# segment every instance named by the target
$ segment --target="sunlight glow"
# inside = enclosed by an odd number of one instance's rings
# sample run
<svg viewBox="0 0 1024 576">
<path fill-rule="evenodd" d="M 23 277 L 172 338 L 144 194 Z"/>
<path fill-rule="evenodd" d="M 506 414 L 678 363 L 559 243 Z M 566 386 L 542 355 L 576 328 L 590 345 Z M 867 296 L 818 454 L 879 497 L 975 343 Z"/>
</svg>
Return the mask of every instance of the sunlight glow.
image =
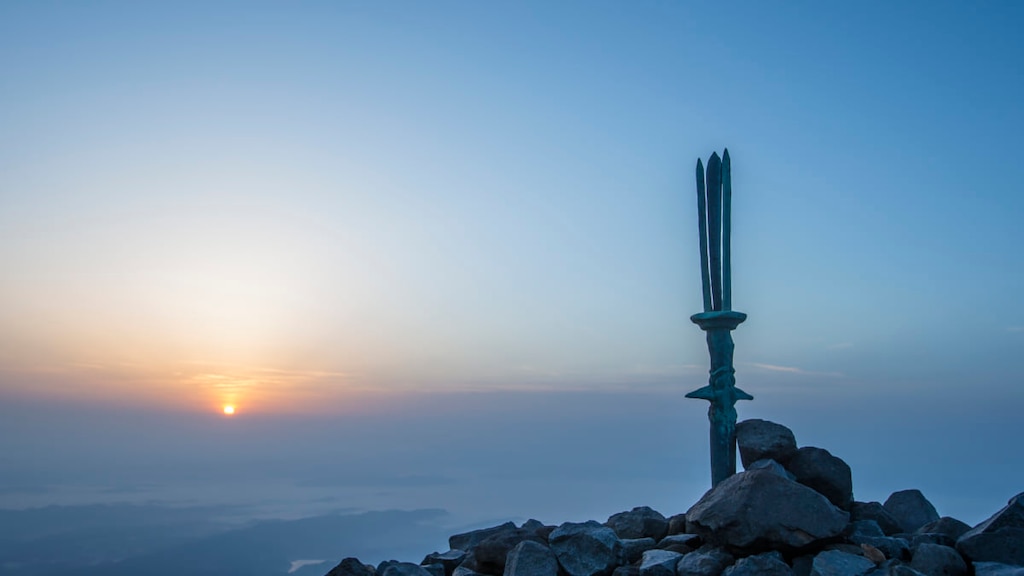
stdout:
<svg viewBox="0 0 1024 576">
<path fill-rule="evenodd" d="M 227 405 L 223 406 L 223 411 L 224 415 L 231 416 L 235 414 L 235 406 L 231 405 Z"/>
</svg>

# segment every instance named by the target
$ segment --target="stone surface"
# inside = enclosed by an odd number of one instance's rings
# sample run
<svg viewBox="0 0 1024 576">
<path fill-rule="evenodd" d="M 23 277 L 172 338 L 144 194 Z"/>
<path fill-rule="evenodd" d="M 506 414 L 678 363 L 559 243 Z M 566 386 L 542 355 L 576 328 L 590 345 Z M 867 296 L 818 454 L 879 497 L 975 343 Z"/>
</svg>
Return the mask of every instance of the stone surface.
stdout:
<svg viewBox="0 0 1024 576">
<path fill-rule="evenodd" d="M 649 537 L 659 540 L 668 534 L 668 521 L 663 515 L 647 506 L 633 508 L 631 511 L 614 514 L 607 520 L 606 525 L 614 530 L 619 539 L 633 539 Z"/>
<path fill-rule="evenodd" d="M 855 536 L 884 537 L 885 535 L 878 523 L 873 520 L 852 520 L 844 531 L 848 535 Z"/>
<path fill-rule="evenodd" d="M 701 546 L 702 542 L 700 536 L 693 534 L 676 534 L 667 536 L 657 543 L 657 548 L 677 552 L 682 554 L 686 554 L 695 550 Z"/>
<path fill-rule="evenodd" d="M 564 523 L 554 530 L 549 537 L 550 546 L 560 565 L 569 576 L 590 576 L 610 574 L 620 554 L 621 542 L 613 530 L 594 521 L 583 523 Z"/>
<path fill-rule="evenodd" d="M 740 559 L 734 565 L 724 569 L 723 576 L 793 576 L 794 572 L 790 566 L 786 564 L 781 554 L 777 552 L 769 552 Z"/>
<path fill-rule="evenodd" d="M 621 539 L 621 557 L 625 563 L 631 564 L 640 560 L 644 552 L 655 548 L 657 544 L 654 539 L 649 538 L 627 539 Z"/>
<path fill-rule="evenodd" d="M 859 546 L 868 545 L 880 550 L 888 559 L 903 560 L 910 558 L 910 548 L 907 541 L 901 538 L 891 537 L 873 537 L 869 536 L 851 535 L 848 540 Z"/>
<path fill-rule="evenodd" d="M 449 548 L 468 551 L 476 547 L 479 542 L 489 537 L 504 531 L 515 530 L 516 528 L 515 524 L 511 522 L 507 522 L 503 524 L 488 528 L 453 535 L 449 537 Z"/>
<path fill-rule="evenodd" d="M 736 426 L 736 434 L 737 444 L 742 464 L 745 469 L 752 463 L 764 459 L 769 459 L 784 464 L 797 452 L 795 437 L 790 429 L 784 426 L 773 422 L 757 419 L 752 419 L 739 422 Z"/>
<path fill-rule="evenodd" d="M 430 564 L 421 564 L 422 568 L 433 576 L 446 576 L 448 573 L 443 564 L 437 563 Z"/>
<path fill-rule="evenodd" d="M 938 519 L 923 526 L 917 530 L 917 534 L 930 534 L 935 533 L 948 535 L 955 540 L 971 529 L 971 526 L 961 521 L 951 517 L 946 516 Z"/>
<path fill-rule="evenodd" d="M 481 573 L 499 576 L 504 572 L 506 559 L 511 550 L 524 541 L 532 541 L 542 545 L 547 543 L 531 529 L 515 528 L 500 531 L 480 541 L 473 550 L 476 561 L 475 570 Z"/>
<path fill-rule="evenodd" d="M 627 566 L 618 566 L 612 574 L 612 576 L 639 576 L 639 567 L 632 565 Z"/>
<path fill-rule="evenodd" d="M 903 532 L 912 533 L 928 523 L 939 520 L 939 516 L 934 507 L 919 490 L 913 489 L 895 492 L 889 496 L 883 506 L 899 524 Z"/>
<path fill-rule="evenodd" d="M 639 574 L 642 576 L 676 576 L 676 566 L 683 555 L 672 551 L 657 549 L 644 551 L 639 567 Z"/>
<path fill-rule="evenodd" d="M 865 543 L 860 545 L 864 556 L 876 564 L 876 566 L 881 564 L 886 561 L 887 558 L 883 552 L 874 546 Z"/>
<path fill-rule="evenodd" d="M 903 531 L 899 522 L 885 509 L 881 503 L 875 502 L 858 502 L 854 501 L 850 507 L 851 520 L 855 521 L 864 520 L 872 520 L 876 522 L 887 537 Z"/>
<path fill-rule="evenodd" d="M 1017 566 L 993 562 L 977 562 L 973 564 L 975 576 L 1024 576 L 1024 566 Z"/>
<path fill-rule="evenodd" d="M 444 553 L 434 552 L 425 556 L 420 565 L 441 564 L 445 569 L 446 574 L 450 574 L 455 568 L 464 561 L 467 555 L 465 551 L 461 550 L 450 550 Z"/>
<path fill-rule="evenodd" d="M 912 535 L 896 535 L 909 540 L 911 550 L 916 549 L 919 545 L 927 543 L 930 544 L 937 544 L 955 548 L 957 540 L 946 534 L 938 533 L 917 533 Z"/>
<path fill-rule="evenodd" d="M 838 536 L 848 524 L 849 515 L 831 504 L 825 497 L 807 487 L 779 476 L 768 470 L 752 470 L 739 473 L 727 479 L 705 494 L 687 513 L 688 531 L 699 534 L 705 542 L 751 551 L 779 549 L 785 551 L 803 548 L 819 540 Z"/>
<path fill-rule="evenodd" d="M 677 564 L 676 568 L 678 576 L 720 576 L 725 568 L 732 564 L 734 559 L 727 551 L 721 548 L 710 546 L 705 546 L 682 557 Z"/>
<path fill-rule="evenodd" d="M 398 562 L 390 565 L 383 571 L 382 576 L 430 576 L 432 574 L 419 565 L 407 562 Z"/>
<path fill-rule="evenodd" d="M 485 576 L 472 569 L 463 565 L 461 565 L 452 572 L 451 576 Z"/>
<path fill-rule="evenodd" d="M 1024 566 L 1024 493 L 1012 497 L 1006 506 L 991 517 L 962 535 L 957 541 L 956 548 L 964 556 L 973 562 L 993 562 Z"/>
<path fill-rule="evenodd" d="M 351 557 L 344 559 L 327 573 L 326 576 L 372 576 L 375 572 L 373 568 L 365 565 L 355 558 Z"/>
<path fill-rule="evenodd" d="M 914 569 L 928 576 L 963 576 L 967 574 L 968 567 L 959 553 L 951 547 L 934 544 L 923 544 L 915 548 L 910 566 Z"/>
<path fill-rule="evenodd" d="M 672 535 L 685 533 L 686 529 L 686 518 L 685 514 L 676 514 L 668 518 L 669 526 L 669 535 Z"/>
<path fill-rule="evenodd" d="M 821 448 L 811 447 L 801 447 L 792 457 L 785 467 L 794 475 L 797 482 L 809 487 L 828 498 L 835 505 L 844 509 L 849 509 L 853 501 L 852 473 L 850 467 L 841 459 L 832 455 L 829 451 Z"/>
<path fill-rule="evenodd" d="M 530 540 L 519 542 L 508 554 L 507 561 L 504 565 L 503 576 L 558 576 L 558 563 L 553 553 L 546 545 Z"/>
<path fill-rule="evenodd" d="M 822 552 L 815 556 L 812 564 L 810 576 L 861 576 L 874 569 L 876 564 L 866 557 L 836 550 Z"/>
<path fill-rule="evenodd" d="M 758 460 L 745 467 L 747 470 L 766 469 L 770 470 L 781 476 L 785 477 L 791 480 L 796 480 L 796 476 L 785 468 L 783 465 L 772 459 L 761 459 L 763 460 Z"/>
</svg>

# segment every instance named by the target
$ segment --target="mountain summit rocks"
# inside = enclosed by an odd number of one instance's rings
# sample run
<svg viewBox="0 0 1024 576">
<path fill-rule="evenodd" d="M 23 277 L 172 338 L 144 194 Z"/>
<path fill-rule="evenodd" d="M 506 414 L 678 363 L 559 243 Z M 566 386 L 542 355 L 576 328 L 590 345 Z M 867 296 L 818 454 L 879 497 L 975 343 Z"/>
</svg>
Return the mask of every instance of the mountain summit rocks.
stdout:
<svg viewBox="0 0 1024 576">
<path fill-rule="evenodd" d="M 550 526 L 533 519 L 520 526 L 510 523 L 450 536 L 448 552 L 428 554 L 419 565 L 387 560 L 375 568 L 348 557 L 329 572 L 328 576 L 921 576 L 1024 576 L 1024 493 L 1014 496 L 1003 509 L 973 528 L 953 518 L 941 516 L 919 490 L 897 490 L 883 503 L 854 501 L 851 469 L 842 459 L 819 447 L 797 447 L 794 434 L 785 426 L 762 420 L 750 420 L 737 424 L 737 441 L 745 470 L 726 479 L 703 495 L 686 513 L 667 517 L 646 506 L 612 515 L 604 524 L 593 521 Z"/>
</svg>

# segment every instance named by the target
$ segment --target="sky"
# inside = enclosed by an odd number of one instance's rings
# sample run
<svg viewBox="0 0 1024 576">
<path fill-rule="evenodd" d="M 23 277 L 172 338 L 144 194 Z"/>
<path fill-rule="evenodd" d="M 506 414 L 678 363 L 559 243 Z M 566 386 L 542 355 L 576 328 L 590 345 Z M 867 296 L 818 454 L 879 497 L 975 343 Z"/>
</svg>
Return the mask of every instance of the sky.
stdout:
<svg viewBox="0 0 1024 576">
<path fill-rule="evenodd" d="M 1024 128 L 1021 4 L 742 2 L 720 5 L 652 0 L 644 2 L 181 2 L 10 2 L 0 5 L 0 240 L 0 478 L 8 478 L 0 505 L 20 507 L 65 501 L 57 489 L 162 486 L 164 498 L 189 486 L 253 482 L 301 487 L 350 469 L 309 464 L 350 456 L 365 487 L 416 478 L 416 495 L 349 495 L 355 507 L 458 507 L 472 492 L 476 511 L 495 517 L 534 507 L 567 517 L 605 514 L 648 497 L 681 512 L 706 488 L 706 405 L 681 397 L 707 382 L 704 336 L 688 317 L 701 309 L 694 172 L 696 161 L 728 146 L 733 162 L 733 306 L 750 317 L 735 333 L 737 384 L 754 396 L 738 413 L 791 424 L 798 438 L 827 448 L 852 463 L 856 494 L 882 500 L 892 490 L 922 486 L 940 508 L 977 523 L 1024 487 L 1018 444 L 1024 363 L 1023 164 L 1016 161 Z M 507 475 L 511 460 L 530 472 Z"/>
</svg>

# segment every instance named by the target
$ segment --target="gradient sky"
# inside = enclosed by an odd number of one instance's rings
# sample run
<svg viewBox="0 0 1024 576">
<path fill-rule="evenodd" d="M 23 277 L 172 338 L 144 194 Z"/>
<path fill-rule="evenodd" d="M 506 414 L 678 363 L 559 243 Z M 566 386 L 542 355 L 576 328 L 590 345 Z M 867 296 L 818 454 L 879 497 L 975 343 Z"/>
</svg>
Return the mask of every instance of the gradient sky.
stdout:
<svg viewBox="0 0 1024 576">
<path fill-rule="evenodd" d="M 1005 449 L 1024 399 L 1024 225 L 1023 101 L 1024 6 L 1016 2 L 924 2 L 876 3 L 747 2 L 728 5 L 652 2 L 340 2 L 261 3 L 7 2 L 0 9 L 0 400 L 38 406 L 215 413 L 223 403 L 237 403 L 240 415 L 371 413 L 382 399 L 416 408 L 408 398 L 474 392 L 647 394 L 676 400 L 707 379 L 704 335 L 687 318 L 701 307 L 693 168 L 696 160 L 728 145 L 734 163 L 733 303 L 750 318 L 735 334 L 738 384 L 759 399 L 740 406 L 741 416 L 824 415 L 810 429 L 832 439 L 874 406 L 909 423 L 952 421 L 993 454 Z M 688 429 L 704 430 L 704 405 L 680 401 Z"/>
</svg>

